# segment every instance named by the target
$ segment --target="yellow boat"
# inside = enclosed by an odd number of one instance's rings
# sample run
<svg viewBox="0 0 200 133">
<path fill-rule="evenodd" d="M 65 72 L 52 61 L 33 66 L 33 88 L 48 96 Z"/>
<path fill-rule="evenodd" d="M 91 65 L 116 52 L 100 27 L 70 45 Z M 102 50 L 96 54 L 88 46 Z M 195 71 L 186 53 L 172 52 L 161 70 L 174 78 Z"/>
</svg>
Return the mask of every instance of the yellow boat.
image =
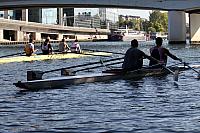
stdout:
<svg viewBox="0 0 200 133">
<path fill-rule="evenodd" d="M 79 53 L 81 54 L 75 53 L 56 53 L 49 55 L 38 55 L 26 56 L 24 55 L 12 57 L 0 58 L 0 64 L 6 63 L 17 62 L 26 62 L 40 60 L 38 61 L 45 60 L 61 59 L 74 58 L 88 57 L 91 56 L 111 56 L 112 54 L 113 53 L 99 52 L 86 52 L 82 53 Z"/>
</svg>

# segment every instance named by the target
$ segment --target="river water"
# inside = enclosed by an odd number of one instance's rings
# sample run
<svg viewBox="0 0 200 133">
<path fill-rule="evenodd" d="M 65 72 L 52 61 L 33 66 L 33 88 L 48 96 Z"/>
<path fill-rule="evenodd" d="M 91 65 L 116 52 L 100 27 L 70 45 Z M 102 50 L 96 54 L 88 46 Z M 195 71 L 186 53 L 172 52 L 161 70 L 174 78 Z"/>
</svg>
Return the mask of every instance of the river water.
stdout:
<svg viewBox="0 0 200 133">
<path fill-rule="evenodd" d="M 44 71 L 83 63 L 97 61 L 101 59 L 108 59 L 108 57 L 96 57 L 72 59 L 26 62 L 2 64 L 0 64 L 0 132 L 4 133 L 21 132 L 37 132 L 44 133 L 48 132 L 55 133 L 59 132 L 80 133 L 115 133 L 119 132 L 124 133 L 128 132 L 133 133 L 200 133 L 200 81 L 196 79 L 197 73 L 191 70 L 184 71 L 179 76 L 179 81 L 175 83 L 171 74 L 163 77 L 146 77 L 137 81 L 127 80 L 118 80 L 94 83 L 90 83 L 68 86 L 58 89 L 41 90 L 33 92 L 25 92 L 14 86 L 13 83 L 19 80 L 26 80 L 26 70 L 40 70 Z M 168 45 L 165 41 L 164 45 L 173 53 L 192 65 L 200 63 L 200 47 L 187 45 Z M 81 42 L 82 48 L 103 50 L 124 53 L 130 47 L 129 42 Z M 15 47 L 1 46 L 0 56 L 14 53 L 22 51 L 23 47 L 19 46 Z M 139 48 L 148 54 L 149 48 L 153 46 L 155 42 L 140 42 Z M 106 68 L 100 68 L 80 73 L 97 73 Z M 60 72 L 45 74 L 43 78 L 58 76 Z M 169 59 L 168 66 L 178 62 Z M 145 60 L 145 65 L 149 62 Z M 118 57 L 121 55 L 112 55 Z"/>
</svg>

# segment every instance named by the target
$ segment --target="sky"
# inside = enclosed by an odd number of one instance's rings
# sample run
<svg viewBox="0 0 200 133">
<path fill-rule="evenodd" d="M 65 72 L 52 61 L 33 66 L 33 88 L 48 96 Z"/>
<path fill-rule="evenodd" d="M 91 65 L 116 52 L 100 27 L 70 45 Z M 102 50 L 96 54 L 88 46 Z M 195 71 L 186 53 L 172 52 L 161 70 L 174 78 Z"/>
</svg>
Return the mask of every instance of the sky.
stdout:
<svg viewBox="0 0 200 133">
<path fill-rule="evenodd" d="M 131 9 L 123 9 L 117 8 L 119 9 L 115 8 L 114 9 L 110 8 L 107 8 L 110 10 L 108 11 L 112 13 L 111 14 L 125 15 L 140 16 L 141 18 L 145 18 L 145 19 L 149 20 L 149 18 L 150 12 L 153 10 L 147 10 Z M 80 12 L 84 10 L 84 11 L 87 10 L 85 11 L 90 11 L 95 14 L 98 13 L 98 9 L 90 8 L 84 9 L 86 8 L 79 8 L 81 9 L 77 10 L 77 15 L 79 11 Z M 186 13 L 186 23 L 189 23 L 188 15 Z M 95 10 L 97 11 L 94 11 Z"/>
<path fill-rule="evenodd" d="M 150 12 L 153 10 L 145 10 L 131 9 L 118 9 L 118 11 L 119 13 L 128 15 L 139 16 L 142 18 L 145 18 L 149 20 L 149 18 Z M 186 23 L 189 23 L 189 18 L 187 13 L 186 16 Z"/>
<path fill-rule="evenodd" d="M 127 9 L 111 8 L 106 8 L 107 15 L 106 16 L 109 20 L 114 22 L 118 21 L 118 15 L 124 15 L 139 16 L 140 18 L 144 18 L 148 20 L 149 20 L 150 11 L 152 10 L 145 10 L 131 9 Z M 76 16 L 77 15 L 80 13 L 85 12 L 91 12 L 91 14 L 92 16 L 97 14 L 99 13 L 99 9 L 97 8 L 76 8 L 74 11 Z"/>
<path fill-rule="evenodd" d="M 121 15 L 125 15 L 140 16 L 142 18 L 150 19 L 149 18 L 149 14 L 151 13 L 148 13 L 152 10 L 145 10 L 131 9 L 118 9 L 118 13 Z"/>
<path fill-rule="evenodd" d="M 113 13 L 113 14 L 116 13 L 114 14 L 125 15 L 140 16 L 142 18 L 150 19 L 149 18 L 149 14 L 150 10 L 146 10 L 130 9 L 118 9 L 114 8 L 116 9 L 109 8 L 109 11 Z M 98 14 L 98 9 L 96 8 L 76 8 L 75 14 L 78 14 L 78 12 L 82 12 L 84 11 L 88 12 L 92 12 L 92 15 L 96 14 L 97 12 Z"/>
</svg>

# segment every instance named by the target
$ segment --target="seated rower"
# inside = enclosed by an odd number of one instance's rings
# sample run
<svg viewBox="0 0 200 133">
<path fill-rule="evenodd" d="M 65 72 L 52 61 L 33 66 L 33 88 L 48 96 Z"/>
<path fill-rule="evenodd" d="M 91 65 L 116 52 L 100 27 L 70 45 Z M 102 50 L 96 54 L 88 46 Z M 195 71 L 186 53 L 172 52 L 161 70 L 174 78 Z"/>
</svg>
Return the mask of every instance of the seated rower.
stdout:
<svg viewBox="0 0 200 133">
<path fill-rule="evenodd" d="M 38 50 L 35 50 L 34 46 L 33 42 L 34 43 L 33 39 L 29 39 L 29 43 L 25 45 L 24 52 L 25 50 L 26 56 L 30 56 L 35 52 Z"/>
<path fill-rule="evenodd" d="M 70 47 L 71 51 L 71 52 L 76 53 L 81 53 L 80 43 L 79 45 L 78 40 L 75 40 L 72 44 L 71 49 Z"/>
<path fill-rule="evenodd" d="M 50 40 L 47 38 L 44 43 L 41 44 L 41 46 L 42 54 L 45 55 L 52 54 L 53 49 L 52 48 L 51 43 L 50 45 Z"/>
<path fill-rule="evenodd" d="M 70 49 L 64 38 L 63 38 L 61 42 L 59 44 L 59 52 L 66 52 L 70 50 Z"/>
<path fill-rule="evenodd" d="M 172 59 L 182 61 L 182 60 L 177 57 L 169 52 L 169 50 L 163 47 L 162 48 L 162 43 L 163 41 L 161 37 L 157 37 L 156 40 L 156 46 L 155 46 L 150 49 L 150 53 L 152 57 L 156 59 L 157 60 L 151 60 L 149 64 L 149 66 L 153 66 L 153 68 L 157 68 L 161 67 L 158 65 L 157 67 L 156 64 L 158 64 L 158 60 L 160 64 L 166 65 L 167 63 L 167 56 L 171 57 Z"/>
<path fill-rule="evenodd" d="M 152 57 L 147 55 L 142 51 L 138 49 L 138 41 L 135 39 L 131 41 L 131 48 L 128 49 L 125 55 L 123 64 L 122 65 L 123 70 L 126 72 L 126 71 L 130 71 L 134 70 L 141 69 L 143 65 L 143 59 L 146 58 L 150 60 L 155 60 Z"/>
</svg>

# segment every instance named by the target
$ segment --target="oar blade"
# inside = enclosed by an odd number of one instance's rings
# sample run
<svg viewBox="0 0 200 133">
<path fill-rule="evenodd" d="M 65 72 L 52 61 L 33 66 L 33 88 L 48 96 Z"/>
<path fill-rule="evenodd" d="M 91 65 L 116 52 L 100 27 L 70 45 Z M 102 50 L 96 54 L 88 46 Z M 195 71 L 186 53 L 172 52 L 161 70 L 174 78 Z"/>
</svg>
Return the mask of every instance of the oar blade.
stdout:
<svg viewBox="0 0 200 133">
<path fill-rule="evenodd" d="M 174 75 L 174 81 L 178 81 L 179 74 L 179 70 L 175 70 Z"/>
</svg>

